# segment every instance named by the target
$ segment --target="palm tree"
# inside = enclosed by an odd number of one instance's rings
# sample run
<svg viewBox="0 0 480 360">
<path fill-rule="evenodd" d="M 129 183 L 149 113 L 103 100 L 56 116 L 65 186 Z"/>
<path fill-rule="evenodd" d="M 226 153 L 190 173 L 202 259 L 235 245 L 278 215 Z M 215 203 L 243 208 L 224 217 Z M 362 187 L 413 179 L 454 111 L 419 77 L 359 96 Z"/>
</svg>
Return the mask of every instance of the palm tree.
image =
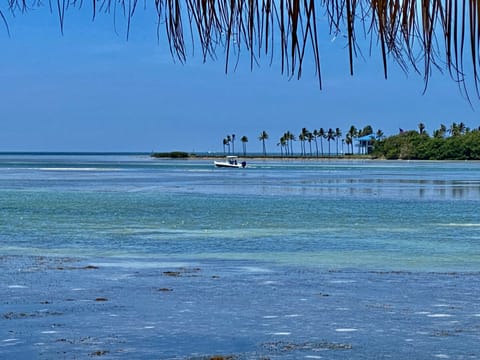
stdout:
<svg viewBox="0 0 480 360">
<path fill-rule="evenodd" d="M 337 127 L 335 131 L 335 135 L 334 133 L 336 144 L 336 153 L 337 157 L 339 155 L 338 146 L 338 140 L 341 139 L 342 133 L 340 129 L 340 128 Z"/>
<path fill-rule="evenodd" d="M 418 125 L 419 130 L 419 134 L 422 135 L 425 133 L 425 124 L 421 122 Z"/>
<path fill-rule="evenodd" d="M 442 123 L 439 129 L 434 130 L 433 135 L 434 138 L 444 138 L 447 131 L 447 129 L 445 125 L 443 124 Z"/>
<path fill-rule="evenodd" d="M 353 153 L 353 141 L 351 136 L 350 133 L 347 133 L 345 140 L 345 142 L 347 146 L 347 152 L 350 144 L 351 146 L 352 144 L 352 155 Z"/>
<path fill-rule="evenodd" d="M 350 137 L 351 153 L 352 155 L 354 152 L 354 139 L 358 136 L 358 132 L 357 128 L 353 125 L 349 128 L 348 134 Z"/>
<path fill-rule="evenodd" d="M 225 156 L 226 153 L 226 147 L 228 144 L 228 142 L 226 138 L 224 138 L 223 141 L 223 150 Z"/>
<path fill-rule="evenodd" d="M 321 86 L 321 70 L 319 34 L 322 28 L 320 21 L 335 34 L 345 34 L 348 50 L 350 73 L 354 73 L 354 56 L 359 50 L 357 29 L 361 29 L 378 44 L 378 51 L 383 62 L 384 77 L 387 77 L 391 56 L 406 72 L 411 68 L 422 72 L 426 85 L 434 68 L 444 63 L 454 81 L 464 84 L 465 66 L 472 69 L 470 78 L 477 88 L 480 81 L 478 45 L 480 38 L 478 27 L 480 11 L 476 1 L 471 2 L 444 0 L 387 0 L 380 2 L 373 0 L 356 1 L 348 0 L 302 1 L 298 0 L 284 1 L 275 0 L 265 1 L 222 0 L 197 2 L 176 0 L 157 0 L 154 6 L 148 8 L 158 17 L 158 22 L 166 25 L 151 30 L 165 32 L 158 37 L 167 39 L 172 55 L 184 63 L 190 51 L 188 47 L 198 45 L 205 59 L 218 52 L 218 47 L 223 46 L 226 53 L 226 67 L 228 71 L 230 58 L 242 49 L 250 49 L 251 65 L 258 60 L 261 53 L 266 53 L 268 59 L 278 56 L 277 63 L 281 64 L 281 70 L 291 77 L 301 76 L 304 65 L 305 54 L 311 54 L 312 59 L 308 59 L 307 64 L 311 64 Z M 130 2 L 126 0 L 101 2 L 105 6 L 93 7 L 93 19 L 98 11 L 117 16 L 116 8 L 129 9 Z M 44 6 L 42 1 L 31 2 L 27 8 L 24 0 L 10 0 L 8 9 L 20 9 L 24 12 Z M 127 39 L 130 31 L 131 18 L 139 11 L 124 11 L 127 18 L 125 31 Z M 271 45 L 273 34 L 282 40 L 281 51 Z M 66 17 L 63 9 L 58 15 L 62 32 Z M 69 3 L 66 12 L 73 7 L 81 7 L 82 1 Z M 195 39 L 194 44 L 184 39 Z M 242 36 L 238 34 L 256 34 L 251 36 Z M 0 16 L 6 21 L 2 10 Z"/>
<path fill-rule="evenodd" d="M 370 125 L 366 125 L 359 133 L 358 135 L 361 137 L 362 136 L 370 135 L 373 134 L 373 127 Z"/>
<path fill-rule="evenodd" d="M 305 142 L 308 142 L 309 140 L 310 135 L 311 137 L 311 132 L 306 128 L 302 128 L 302 133 L 304 137 L 304 155 L 306 155 L 306 146 Z M 311 139 L 309 143 L 310 151 L 311 153 Z"/>
<path fill-rule="evenodd" d="M 265 139 L 266 141 L 269 137 L 268 133 L 265 130 L 260 134 L 259 139 L 261 142 L 262 140 L 263 152 L 264 157 L 266 157 L 266 150 Z"/>
<path fill-rule="evenodd" d="M 335 137 L 334 130 L 333 132 L 332 128 L 329 128 L 328 133 L 327 131 L 327 136 L 326 138 L 328 142 L 328 149 L 329 157 L 331 156 L 330 145 L 330 141 L 334 139 Z"/>
<path fill-rule="evenodd" d="M 305 141 L 305 137 L 303 133 L 303 132 L 299 134 L 298 138 L 300 142 L 301 148 L 301 156 L 304 156 L 305 154 L 305 147 L 304 143 Z"/>
<path fill-rule="evenodd" d="M 285 132 L 280 139 L 280 144 L 283 144 L 283 146 L 285 150 L 285 155 L 288 156 L 289 152 L 289 148 L 288 144 L 289 144 L 288 132 Z"/>
<path fill-rule="evenodd" d="M 444 135 L 446 134 L 447 130 L 446 125 L 442 124 L 441 123 L 440 130 L 443 134 Z"/>
<path fill-rule="evenodd" d="M 226 139 L 228 148 L 228 154 L 232 153 L 230 151 L 230 146 L 232 139 L 230 135 L 227 135 Z"/>
<path fill-rule="evenodd" d="M 382 140 L 384 138 L 384 134 L 382 130 L 378 129 L 376 133 L 376 139 L 378 140 Z"/>
<path fill-rule="evenodd" d="M 314 138 L 313 134 L 311 133 L 313 132 L 308 131 L 307 135 L 306 135 L 308 143 L 309 143 L 310 156 L 314 155 L 313 154 L 312 151 L 312 141 Z"/>
<path fill-rule="evenodd" d="M 295 141 L 295 137 L 294 134 L 289 131 L 287 131 L 286 136 L 287 141 L 290 143 L 290 155 L 293 156 L 293 141 Z"/>
<path fill-rule="evenodd" d="M 234 140 L 235 142 L 235 134 L 233 134 L 231 135 L 232 149 L 232 154 L 235 155 Z"/>
<path fill-rule="evenodd" d="M 455 122 L 453 122 L 448 131 L 449 131 L 450 135 L 453 137 L 460 135 L 460 129 L 459 125 Z"/>
<path fill-rule="evenodd" d="M 318 130 L 315 129 L 313 132 L 314 142 L 315 140 L 316 154 L 317 159 L 319 155 L 318 149 L 318 145 L 317 138 L 319 137 L 319 133 Z"/>
<path fill-rule="evenodd" d="M 326 135 L 324 129 L 322 128 L 321 127 L 318 131 L 318 137 L 320 137 L 321 150 L 321 154 L 322 158 L 324 156 L 323 143 L 323 139 L 324 139 Z"/>
<path fill-rule="evenodd" d="M 301 139 L 299 135 L 299 139 L 301 142 L 303 153 L 304 157 L 306 155 L 305 142 L 306 141 L 308 140 L 308 134 L 311 132 L 306 128 L 302 128 L 301 135 Z"/>
<path fill-rule="evenodd" d="M 288 141 L 286 139 L 285 135 L 283 135 L 280 139 L 278 144 L 277 142 L 277 146 L 280 146 L 281 152 L 281 156 L 283 157 L 284 150 L 283 152 L 284 146 L 285 148 L 286 153 L 288 153 Z"/>
<path fill-rule="evenodd" d="M 285 149 L 285 155 L 288 156 L 289 152 L 289 148 L 288 144 L 289 144 L 288 132 L 285 132 L 280 139 L 280 143 L 283 137 L 283 141 L 284 145 L 283 145 Z"/>
<path fill-rule="evenodd" d="M 242 136 L 240 140 L 242 143 L 243 151 L 243 155 L 246 156 L 246 145 L 248 141 L 248 137 L 244 135 L 245 136 Z"/>
</svg>

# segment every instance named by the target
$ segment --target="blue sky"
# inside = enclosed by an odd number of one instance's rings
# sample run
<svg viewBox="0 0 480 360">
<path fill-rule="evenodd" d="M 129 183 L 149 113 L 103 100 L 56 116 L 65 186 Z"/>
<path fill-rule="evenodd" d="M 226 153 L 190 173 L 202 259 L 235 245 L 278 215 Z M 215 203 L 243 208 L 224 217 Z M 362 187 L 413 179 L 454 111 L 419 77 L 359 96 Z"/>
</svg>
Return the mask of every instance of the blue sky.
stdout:
<svg viewBox="0 0 480 360">
<path fill-rule="evenodd" d="M 407 75 L 392 63 L 388 80 L 384 79 L 379 52 L 355 60 L 355 76 L 349 76 L 348 54 L 344 38 L 321 37 L 323 90 L 319 90 L 317 79 L 308 63 L 300 80 L 292 80 L 281 74 L 278 61 L 270 66 L 268 57 L 260 58 L 260 64 L 251 71 L 248 59 L 241 59 L 238 68 L 225 75 L 223 53 L 218 52 L 218 60 L 203 62 L 199 52 L 190 55 L 186 65 L 172 59 L 166 41 L 157 42 L 155 20 L 152 12 L 138 11 L 133 23 L 130 37 L 127 42 L 124 35 L 124 24 L 119 20 L 116 33 L 111 16 L 100 16 L 92 23 L 89 8 L 69 10 L 66 17 L 64 36 L 61 35 L 57 16 L 45 8 L 9 18 L 10 38 L 4 28 L 0 28 L 0 46 L 2 50 L 0 61 L 0 116 L 2 127 L 0 131 L 0 151 L 166 151 L 177 150 L 201 152 L 222 150 L 222 140 L 228 134 L 249 137 L 248 150 L 261 152 L 261 144 L 257 137 L 264 129 L 271 136 L 266 145 L 269 152 L 278 151 L 277 141 L 287 129 L 297 135 L 304 126 L 312 131 L 321 128 L 338 127 L 345 133 L 352 124 L 360 128 L 368 124 L 390 136 L 400 129 L 416 129 L 419 122 L 424 122 L 429 133 L 441 125 L 462 121 L 471 127 L 479 127 L 478 110 L 480 104 L 472 91 L 473 109 L 461 95 L 456 85 L 448 76 L 436 72 L 432 76 L 427 93 L 423 94 L 423 78 L 413 72 Z"/>
</svg>

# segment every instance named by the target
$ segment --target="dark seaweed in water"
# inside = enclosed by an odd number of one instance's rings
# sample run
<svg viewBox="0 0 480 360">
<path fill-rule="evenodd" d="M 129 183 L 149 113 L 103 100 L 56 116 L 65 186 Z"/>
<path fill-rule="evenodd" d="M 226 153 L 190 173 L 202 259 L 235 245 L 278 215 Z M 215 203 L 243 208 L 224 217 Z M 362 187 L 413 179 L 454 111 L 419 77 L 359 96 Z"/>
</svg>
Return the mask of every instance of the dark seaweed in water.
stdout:
<svg viewBox="0 0 480 360">
<path fill-rule="evenodd" d="M 166 268 L 167 261 L 151 267 L 159 259 L 137 260 L 138 268 L 120 260 L 102 259 L 88 262 L 105 264 L 94 271 L 86 271 L 82 260 L 68 260 L 69 271 L 58 271 L 57 266 L 65 267 L 57 258 L 3 257 L 0 266 L 4 288 L 0 295 L 2 309 L 0 325 L 0 353 L 4 358 L 27 359 L 50 359 L 60 354 L 67 358 L 101 357 L 106 358 L 128 357 L 139 359 L 288 359 L 321 356 L 331 359 L 354 359 L 389 358 L 394 359 L 438 357 L 462 358 L 480 356 L 477 346 L 480 340 L 480 308 L 479 299 L 480 279 L 476 273 L 391 272 L 307 270 L 261 262 L 204 260 L 191 266 Z M 182 276 L 166 276 L 165 272 L 178 273 Z M 18 271 L 19 265 L 29 271 Z"/>
<path fill-rule="evenodd" d="M 287 352 L 307 350 L 319 351 L 322 350 L 352 350 L 352 344 L 335 343 L 324 341 L 316 343 L 311 342 L 299 343 L 294 343 L 283 341 L 278 341 L 276 342 L 271 342 L 262 344 L 262 347 L 269 352 Z"/>
</svg>

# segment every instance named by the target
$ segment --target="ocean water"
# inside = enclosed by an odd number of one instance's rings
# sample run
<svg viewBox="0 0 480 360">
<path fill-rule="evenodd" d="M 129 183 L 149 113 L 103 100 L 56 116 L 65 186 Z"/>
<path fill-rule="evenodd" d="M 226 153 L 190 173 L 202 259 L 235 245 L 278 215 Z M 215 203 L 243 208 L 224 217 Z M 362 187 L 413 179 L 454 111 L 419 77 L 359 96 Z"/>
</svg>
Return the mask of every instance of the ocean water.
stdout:
<svg viewBox="0 0 480 360">
<path fill-rule="evenodd" d="M 255 161 L 246 169 L 215 169 L 210 160 L 155 160 L 145 156 L 54 156 L 4 156 L 0 156 L 0 249 L 2 253 L 55 255 L 158 256 L 200 258 L 264 260 L 302 266 L 391 270 L 479 270 L 480 256 L 480 163 L 449 162 L 313 161 Z"/>
<path fill-rule="evenodd" d="M 0 319 L 0 357 L 31 358 L 89 358 L 207 358 L 220 353 L 239 358 L 367 358 L 480 358 L 480 162 L 424 162 L 353 160 L 250 160 L 247 169 L 215 169 L 212 160 L 158 160 L 145 155 L 0 154 L 0 251 L 3 261 Z M 100 311 L 94 302 L 79 306 L 65 294 L 101 290 L 110 299 Z M 68 276 L 58 271 L 70 260 L 98 269 L 86 274 L 76 265 Z M 62 314 L 60 324 L 53 331 L 49 316 L 38 316 L 42 310 Z M 160 304 L 150 290 L 156 287 L 166 293 Z M 40 298 L 57 309 L 38 305 Z M 101 327 L 92 324 L 102 318 Z"/>
</svg>

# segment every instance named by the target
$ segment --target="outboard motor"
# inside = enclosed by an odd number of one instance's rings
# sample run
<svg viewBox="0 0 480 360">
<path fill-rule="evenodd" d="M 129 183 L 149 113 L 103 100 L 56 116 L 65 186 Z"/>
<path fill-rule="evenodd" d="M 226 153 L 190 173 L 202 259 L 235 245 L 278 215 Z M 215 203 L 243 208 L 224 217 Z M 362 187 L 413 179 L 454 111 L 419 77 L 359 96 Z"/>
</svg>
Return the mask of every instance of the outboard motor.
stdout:
<svg viewBox="0 0 480 360">
<path fill-rule="evenodd" d="M 246 161 L 243 161 L 241 164 L 244 169 L 246 166 Z"/>
</svg>

